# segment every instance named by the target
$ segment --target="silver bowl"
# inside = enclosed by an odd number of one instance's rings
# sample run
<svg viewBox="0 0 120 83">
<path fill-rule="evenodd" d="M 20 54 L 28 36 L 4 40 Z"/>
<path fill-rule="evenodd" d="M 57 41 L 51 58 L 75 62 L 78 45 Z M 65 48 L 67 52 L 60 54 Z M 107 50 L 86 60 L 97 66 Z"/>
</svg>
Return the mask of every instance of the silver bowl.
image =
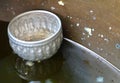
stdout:
<svg viewBox="0 0 120 83">
<path fill-rule="evenodd" d="M 60 47 L 63 38 L 61 22 L 59 18 L 59 17 L 52 13 L 44 10 L 32 10 L 34 11 L 29 11 L 21 14 L 17 16 L 9 23 L 8 28 L 8 33 L 9 41 L 10 45 L 15 53 L 22 58 L 26 60 L 35 61 L 37 61 L 47 59 L 54 55 Z"/>
</svg>

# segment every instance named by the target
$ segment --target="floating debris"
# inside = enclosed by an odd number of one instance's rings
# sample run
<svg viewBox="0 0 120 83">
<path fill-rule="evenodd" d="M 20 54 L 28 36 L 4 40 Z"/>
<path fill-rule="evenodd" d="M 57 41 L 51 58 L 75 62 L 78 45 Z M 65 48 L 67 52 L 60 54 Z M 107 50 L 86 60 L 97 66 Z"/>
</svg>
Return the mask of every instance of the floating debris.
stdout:
<svg viewBox="0 0 120 83">
<path fill-rule="evenodd" d="M 100 76 L 96 78 L 96 82 L 99 83 L 103 83 L 104 81 L 104 77 Z"/>
<path fill-rule="evenodd" d="M 99 36 L 102 38 L 105 36 L 102 34 Z"/>
<path fill-rule="evenodd" d="M 111 28 L 113 27 L 109 27 L 109 30 L 113 29 Z"/>
<path fill-rule="evenodd" d="M 76 26 L 79 27 L 81 25 L 78 23 L 76 23 Z"/>
<path fill-rule="evenodd" d="M 31 61 L 27 61 L 26 64 L 26 65 L 31 67 L 32 66 L 35 64 Z"/>
<path fill-rule="evenodd" d="M 109 39 L 105 38 L 104 37 L 104 41 L 109 42 Z"/>
<path fill-rule="evenodd" d="M 98 52 L 99 51 L 103 51 L 105 49 L 97 47 Z"/>
<path fill-rule="evenodd" d="M 81 40 L 85 40 L 85 38 L 81 38 Z"/>
<path fill-rule="evenodd" d="M 101 37 L 104 41 L 109 42 L 109 39 L 104 37 L 104 35 L 102 34 L 98 34 L 98 37 Z"/>
<path fill-rule="evenodd" d="M 90 13 L 93 13 L 93 10 L 90 10 Z"/>
<path fill-rule="evenodd" d="M 82 33 L 82 35 L 87 35 L 84 33 Z"/>
<path fill-rule="evenodd" d="M 28 83 L 42 83 L 39 81 L 31 81 Z"/>
<path fill-rule="evenodd" d="M 88 27 L 84 27 L 84 29 L 91 37 L 92 35 L 92 29 Z"/>
<path fill-rule="evenodd" d="M 51 10 L 55 10 L 55 7 L 51 7 Z"/>
<path fill-rule="evenodd" d="M 103 51 L 103 48 L 100 48 L 100 51 Z"/>
<path fill-rule="evenodd" d="M 72 19 L 72 17 L 71 16 L 67 16 L 67 18 Z"/>
<path fill-rule="evenodd" d="M 39 60 L 36 62 L 40 63 L 42 61 Z"/>
<path fill-rule="evenodd" d="M 66 16 L 69 18 L 71 16 Z"/>
<path fill-rule="evenodd" d="M 103 38 L 105 36 L 102 34 L 98 34 L 98 38 L 99 37 Z"/>
<path fill-rule="evenodd" d="M 88 35 L 87 37 L 89 38 L 91 36 Z"/>
<path fill-rule="evenodd" d="M 96 20 L 96 18 L 97 17 L 93 16 L 93 20 Z"/>
<path fill-rule="evenodd" d="M 70 19 L 74 18 L 70 16 Z"/>
<path fill-rule="evenodd" d="M 29 74 L 27 73 L 29 72 L 25 72 L 25 75 Z"/>
<path fill-rule="evenodd" d="M 91 43 L 88 43 L 89 48 L 91 45 Z"/>
<path fill-rule="evenodd" d="M 94 31 L 95 31 L 93 27 L 91 30 Z"/>
<path fill-rule="evenodd" d="M 120 49 L 120 44 L 117 43 L 115 46 L 117 49 Z"/>
<path fill-rule="evenodd" d="M 62 6 L 64 6 L 64 2 L 60 0 L 59 2 L 58 0 L 58 4 Z"/>
<path fill-rule="evenodd" d="M 98 37 L 102 36 L 100 35 L 102 34 L 98 34 Z"/>
</svg>

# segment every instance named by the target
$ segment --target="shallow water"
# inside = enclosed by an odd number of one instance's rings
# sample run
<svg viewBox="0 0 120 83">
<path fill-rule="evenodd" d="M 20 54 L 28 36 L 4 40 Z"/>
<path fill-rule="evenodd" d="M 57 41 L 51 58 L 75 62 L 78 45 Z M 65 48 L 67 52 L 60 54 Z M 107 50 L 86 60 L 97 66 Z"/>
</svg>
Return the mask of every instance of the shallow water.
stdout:
<svg viewBox="0 0 120 83">
<path fill-rule="evenodd" d="M 33 62 L 34 64 L 35 65 L 31 66 L 26 65 L 26 62 L 28 62 L 24 60 L 19 57 L 17 57 L 17 55 L 11 53 L 10 56 L 8 56 L 4 58 L 0 61 L 0 67 L 1 65 L 0 72 L 0 82 L 3 83 L 77 83 L 75 82 L 74 82 L 74 78 L 72 74 L 72 73 L 67 66 L 69 66 L 66 62 L 66 61 L 63 56 L 61 52 L 59 51 L 58 53 L 51 58 L 47 60 L 39 62 Z M 82 79 L 81 78 L 81 82 L 84 83 Z"/>
<path fill-rule="evenodd" d="M 108 62 L 107 62 L 102 58 L 100 56 L 85 48 L 76 44 L 64 40 L 62 45 L 58 52 L 51 58 L 40 62 L 33 62 L 33 65 L 27 65 L 27 61 L 24 60 L 19 57 L 13 53 L 12 52 L 7 56 L 1 59 L 0 62 L 0 82 L 3 83 L 119 83 L 120 81 L 119 76 L 120 78 L 120 72 L 113 66 Z"/>
<path fill-rule="evenodd" d="M 62 46 L 62 47 L 55 56 L 54 56 L 48 60 L 38 63 L 34 63 L 34 65 L 29 67 L 29 66 L 26 65 L 26 61 L 23 60 L 15 55 L 12 51 L 9 45 L 7 36 L 7 32 L 6 28 L 8 23 L 0 22 L 1 23 L 0 25 L 3 26 L 4 24 L 4 28 L 0 28 L 0 38 L 1 42 L 0 49 L 0 83 L 119 83 L 120 81 L 120 72 L 116 70 L 116 69 L 99 57 L 96 54 L 92 53 L 88 50 L 87 51 L 80 46 L 77 45 L 64 40 Z M 96 56 L 93 56 L 94 55 Z"/>
</svg>

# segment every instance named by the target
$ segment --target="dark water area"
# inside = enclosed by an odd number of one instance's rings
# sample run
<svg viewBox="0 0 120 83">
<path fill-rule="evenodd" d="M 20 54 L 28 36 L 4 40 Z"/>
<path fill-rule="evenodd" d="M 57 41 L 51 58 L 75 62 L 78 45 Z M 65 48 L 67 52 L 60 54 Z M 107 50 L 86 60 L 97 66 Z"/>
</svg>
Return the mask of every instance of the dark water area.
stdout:
<svg viewBox="0 0 120 83">
<path fill-rule="evenodd" d="M 84 47 L 79 44 L 73 43 L 73 41 L 64 39 L 60 49 L 59 50 L 54 56 L 49 59 L 39 62 L 34 62 L 32 63 L 22 59 L 15 54 L 13 52 L 10 47 L 8 38 L 7 33 L 7 28 L 8 22 L 6 22 L 0 21 L 0 64 L 0 83 L 119 83 L 120 81 L 120 73 L 114 66 L 107 62 L 102 58 L 98 55 Z"/>
<path fill-rule="evenodd" d="M 0 61 L 0 82 L 3 83 L 73 83 L 72 76 L 71 77 L 70 72 L 68 68 L 66 68 L 65 63 L 64 64 L 65 60 L 63 57 L 62 53 L 60 53 L 60 51 L 57 53 L 51 58 L 50 59 L 39 62 L 32 62 L 35 63 L 31 66 L 27 65 L 27 61 L 26 61 L 19 57 L 17 57 L 17 55 L 10 53 L 12 54 L 8 54 L 10 55 L 5 57 Z"/>
<path fill-rule="evenodd" d="M 13 52 L 9 44 L 8 36 L 7 34 L 7 30 L 8 22 L 6 22 L 0 21 L 0 39 L 0 70 L 0 82 L 3 83 L 74 83 L 72 77 L 73 79 L 73 77 L 70 72 L 68 67 L 67 66 L 66 62 L 65 64 L 65 59 L 62 54 L 61 49 L 51 58 L 47 60 L 39 62 L 32 62 L 35 64 L 31 66 L 26 65 L 27 61 L 24 60 L 19 57 L 15 54 Z"/>
<path fill-rule="evenodd" d="M 1 20 L 0 24 L 1 28 L 0 29 L 1 32 L 0 33 L 0 64 L 0 83 L 74 83 L 72 78 L 73 78 L 70 72 L 68 67 L 66 66 L 67 64 L 65 62 L 66 59 L 64 57 L 61 51 L 61 49 L 51 58 L 50 59 L 39 62 L 32 62 L 35 64 L 31 66 L 25 64 L 28 62 L 19 57 L 15 54 L 13 52 L 11 48 L 10 47 L 8 38 L 7 33 L 7 28 L 8 22 L 2 22 Z"/>
</svg>

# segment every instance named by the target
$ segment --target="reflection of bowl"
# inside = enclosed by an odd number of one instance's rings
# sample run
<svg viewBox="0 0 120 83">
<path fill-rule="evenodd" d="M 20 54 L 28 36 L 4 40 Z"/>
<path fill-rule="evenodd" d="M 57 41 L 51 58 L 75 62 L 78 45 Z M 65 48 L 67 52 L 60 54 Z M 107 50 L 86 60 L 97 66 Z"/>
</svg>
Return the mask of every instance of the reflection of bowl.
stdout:
<svg viewBox="0 0 120 83">
<path fill-rule="evenodd" d="M 8 26 L 8 31 L 9 41 L 12 48 L 16 54 L 17 54 L 24 59 L 27 60 L 35 61 L 42 60 L 49 58 L 56 53 L 59 48 L 62 41 L 63 36 L 62 33 L 61 21 L 60 20 L 56 15 L 50 12 L 42 10 L 36 10 L 27 12 L 24 13 L 19 15 L 12 20 Z"/>
<path fill-rule="evenodd" d="M 30 66 L 25 63 L 29 62 L 18 57 L 16 60 L 15 67 L 15 69 L 18 75 L 23 79 L 28 81 L 33 80 L 44 80 L 49 78 L 55 75 L 61 68 L 63 64 L 64 58 L 63 60 L 62 52 L 61 54 L 59 50 L 52 58 L 39 62 L 41 63 L 35 62 L 34 63 L 33 61 L 34 65 Z"/>
</svg>

